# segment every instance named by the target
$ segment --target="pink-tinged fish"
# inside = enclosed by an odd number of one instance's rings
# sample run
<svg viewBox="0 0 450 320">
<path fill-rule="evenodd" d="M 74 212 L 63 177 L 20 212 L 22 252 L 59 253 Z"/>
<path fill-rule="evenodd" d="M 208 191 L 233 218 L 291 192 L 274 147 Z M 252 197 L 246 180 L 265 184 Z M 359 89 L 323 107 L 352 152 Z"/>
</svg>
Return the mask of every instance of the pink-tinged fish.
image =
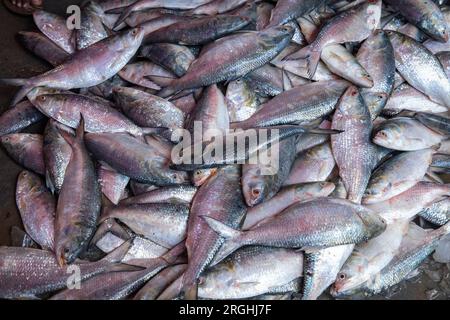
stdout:
<svg viewBox="0 0 450 320">
<path fill-rule="evenodd" d="M 19 174 L 16 190 L 16 203 L 20 213 L 25 230 L 35 242 L 37 242 L 43 249 L 53 251 L 54 247 L 54 229 L 56 202 L 53 196 L 47 188 L 41 178 L 32 172 L 24 171 Z"/>
<path fill-rule="evenodd" d="M 53 69 L 41 75 L 38 75 L 28 79 L 5 79 L 1 82 L 8 84 L 22 87 L 14 99 L 12 105 L 15 105 L 19 101 L 34 88 L 40 86 L 67 90 L 72 89 L 90 87 L 98 85 L 111 78 L 124 67 L 127 63 L 136 53 L 142 41 L 144 34 L 141 28 L 136 28 L 107 38 L 73 54 L 64 63 Z"/>
<path fill-rule="evenodd" d="M 61 266 L 73 263 L 78 256 L 86 249 L 92 236 L 94 234 L 101 206 L 101 193 L 93 161 L 90 157 L 84 143 L 84 121 L 82 117 L 75 137 L 65 131 L 60 132 L 70 145 L 72 149 L 71 157 L 66 169 L 64 180 L 57 203 L 55 229 L 55 251 L 58 262 Z"/>
<path fill-rule="evenodd" d="M 302 59 L 306 59 L 308 64 L 308 72 L 309 78 L 312 78 L 316 71 L 321 55 L 323 49 L 327 46 L 334 44 L 359 41 L 365 40 L 380 24 L 381 12 L 381 0 L 369 0 L 338 14 L 326 22 L 318 34 L 315 40 L 310 45 L 287 57 L 288 60 Z"/>
</svg>

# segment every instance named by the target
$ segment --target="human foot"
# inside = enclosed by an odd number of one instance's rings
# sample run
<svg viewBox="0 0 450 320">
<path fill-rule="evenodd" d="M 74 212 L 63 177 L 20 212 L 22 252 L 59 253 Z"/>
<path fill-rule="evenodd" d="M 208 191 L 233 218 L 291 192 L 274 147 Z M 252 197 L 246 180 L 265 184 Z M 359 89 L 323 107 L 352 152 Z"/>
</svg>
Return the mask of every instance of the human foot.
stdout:
<svg viewBox="0 0 450 320">
<path fill-rule="evenodd" d="M 11 11 L 18 14 L 25 15 L 30 15 L 37 9 L 42 9 L 42 4 L 43 0 L 3 0 L 4 3 L 7 8 Z"/>
</svg>

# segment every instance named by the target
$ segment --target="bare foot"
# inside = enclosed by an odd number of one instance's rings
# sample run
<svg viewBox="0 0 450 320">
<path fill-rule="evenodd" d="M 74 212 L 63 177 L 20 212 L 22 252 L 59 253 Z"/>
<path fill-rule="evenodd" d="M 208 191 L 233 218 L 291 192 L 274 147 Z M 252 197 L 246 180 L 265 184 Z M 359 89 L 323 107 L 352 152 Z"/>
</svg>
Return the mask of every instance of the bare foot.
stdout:
<svg viewBox="0 0 450 320">
<path fill-rule="evenodd" d="M 29 15 L 33 13 L 36 9 L 40 9 L 42 8 L 43 0 L 3 0 L 4 3 L 7 8 L 15 13 L 21 14 L 24 15 Z"/>
</svg>

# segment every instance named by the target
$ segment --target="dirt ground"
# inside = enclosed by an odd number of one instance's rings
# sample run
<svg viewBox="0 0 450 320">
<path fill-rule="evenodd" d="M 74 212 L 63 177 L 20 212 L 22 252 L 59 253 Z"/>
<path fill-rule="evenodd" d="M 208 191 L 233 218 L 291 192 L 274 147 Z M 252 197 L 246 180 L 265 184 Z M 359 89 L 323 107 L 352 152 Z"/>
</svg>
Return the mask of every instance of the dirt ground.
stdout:
<svg viewBox="0 0 450 320">
<path fill-rule="evenodd" d="M 49 65 L 35 57 L 20 46 L 15 37 L 18 31 L 35 29 L 32 18 L 13 15 L 1 5 L 0 10 L 0 37 L 1 41 L 0 50 L 0 78 L 26 78 L 43 72 L 49 69 Z M 428 258 L 424 264 L 420 267 L 418 275 L 401 283 L 382 295 L 369 298 L 373 299 L 450 299 L 450 264 L 439 264 Z M 0 245 L 8 245 L 10 241 L 10 231 L 12 226 L 21 226 L 20 218 L 15 203 L 15 188 L 16 180 L 21 168 L 8 158 L 4 151 L 0 149 Z M 64 15 L 67 5 L 81 3 L 81 1 L 71 0 L 44 0 L 46 10 Z M 16 89 L 9 87 L 0 87 L 0 112 L 6 110 Z M 43 124 L 38 124 L 27 130 L 27 132 L 42 132 Z M 331 299 L 326 294 L 321 299 Z M 364 297 L 355 297 L 355 299 L 364 299 Z"/>
</svg>

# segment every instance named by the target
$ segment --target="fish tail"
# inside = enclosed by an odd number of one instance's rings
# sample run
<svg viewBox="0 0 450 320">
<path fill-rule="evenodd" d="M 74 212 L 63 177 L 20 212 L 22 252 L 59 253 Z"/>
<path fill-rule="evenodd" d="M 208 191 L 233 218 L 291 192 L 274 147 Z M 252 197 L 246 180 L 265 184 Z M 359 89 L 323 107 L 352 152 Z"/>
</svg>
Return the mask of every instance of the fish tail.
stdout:
<svg viewBox="0 0 450 320">
<path fill-rule="evenodd" d="M 80 119 L 79 124 L 76 130 L 76 138 L 79 142 L 80 141 L 84 140 L 85 126 L 85 121 L 83 116 L 81 112 L 80 114 Z"/>
<path fill-rule="evenodd" d="M 75 142 L 83 141 L 84 137 L 84 133 L 85 123 L 84 119 L 81 113 L 80 114 L 80 121 L 78 126 L 76 130 L 76 135 L 74 136 L 70 133 L 58 127 L 58 130 L 61 135 L 70 146 L 73 146 Z"/>
<path fill-rule="evenodd" d="M 175 94 L 179 93 L 179 89 L 178 91 L 174 86 L 170 85 L 168 86 L 167 86 L 158 92 L 158 96 L 164 98 L 166 98 Z"/>
<path fill-rule="evenodd" d="M 104 257 L 102 260 L 103 261 L 111 263 L 120 263 L 127 253 L 132 246 L 133 244 L 133 239 L 132 239 L 125 242 L 117 248 Z"/>
<path fill-rule="evenodd" d="M 135 9 L 136 5 L 142 1 L 138 1 L 134 3 L 125 8 L 122 12 L 117 20 L 113 26 L 113 30 L 116 30 L 129 16 Z"/>
<path fill-rule="evenodd" d="M 18 103 L 26 97 L 26 96 L 35 86 L 31 80 L 29 79 L 0 79 L 0 85 L 16 86 L 20 86 L 21 88 L 16 94 L 11 103 L 12 107 Z"/>
<path fill-rule="evenodd" d="M 300 60 L 305 59 L 307 63 L 307 72 L 309 79 L 312 79 L 316 71 L 318 64 L 320 60 L 321 52 L 319 51 L 315 51 L 313 50 L 311 45 L 303 48 L 298 51 L 291 54 L 281 59 L 286 61 L 293 60 Z"/>
<path fill-rule="evenodd" d="M 242 236 L 244 232 L 234 229 L 228 226 L 217 220 L 207 216 L 201 216 L 209 226 L 212 229 L 222 237 L 226 239 L 225 242 L 215 256 L 212 265 L 214 265 L 218 263 L 228 256 L 243 245 L 241 241 Z"/>
</svg>

